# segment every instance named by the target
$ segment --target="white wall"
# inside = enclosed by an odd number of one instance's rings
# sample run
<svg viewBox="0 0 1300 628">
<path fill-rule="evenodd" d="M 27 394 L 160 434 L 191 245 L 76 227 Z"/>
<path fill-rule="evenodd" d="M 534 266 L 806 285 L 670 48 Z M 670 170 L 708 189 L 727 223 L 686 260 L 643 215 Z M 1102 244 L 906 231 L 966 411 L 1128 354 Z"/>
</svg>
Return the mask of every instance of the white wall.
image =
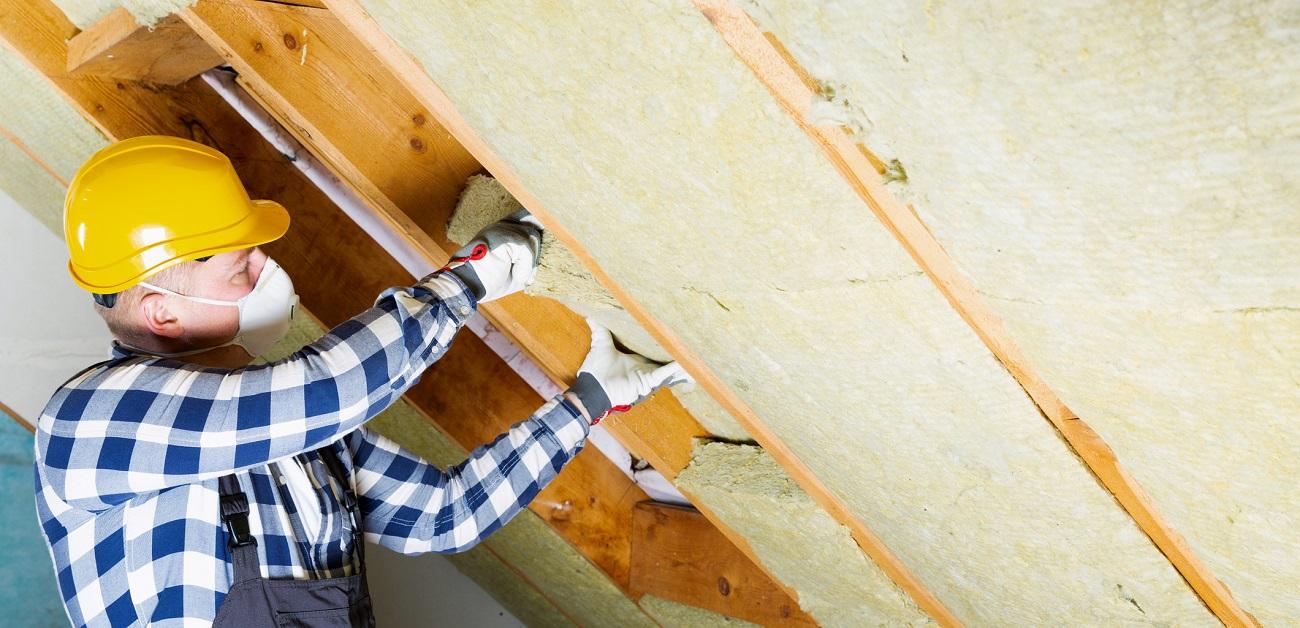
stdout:
<svg viewBox="0 0 1300 628">
<path fill-rule="evenodd" d="M 36 420 L 52 392 L 78 371 L 108 357 L 110 336 L 94 310 L 89 296 L 74 285 L 66 272 L 66 250 L 61 239 L 49 231 L 5 193 L 0 190 L 0 401 L 28 422 Z M 380 625 L 396 628 L 434 626 L 520 626 L 519 622 L 471 580 L 461 574 L 442 556 L 405 557 L 371 545 L 368 549 L 370 585 Z M 24 495 L 0 495 L 0 500 L 32 500 L 30 492 Z M 31 491 L 29 482 L 22 490 Z"/>
<path fill-rule="evenodd" d="M 66 271 L 66 250 L 61 240 L 24 210 L 4 192 L 0 190 L 0 400 L 26 421 L 35 421 L 50 396 L 58 386 L 82 369 L 108 357 L 110 337 L 105 326 L 95 313 L 89 296 L 74 285 Z"/>
</svg>

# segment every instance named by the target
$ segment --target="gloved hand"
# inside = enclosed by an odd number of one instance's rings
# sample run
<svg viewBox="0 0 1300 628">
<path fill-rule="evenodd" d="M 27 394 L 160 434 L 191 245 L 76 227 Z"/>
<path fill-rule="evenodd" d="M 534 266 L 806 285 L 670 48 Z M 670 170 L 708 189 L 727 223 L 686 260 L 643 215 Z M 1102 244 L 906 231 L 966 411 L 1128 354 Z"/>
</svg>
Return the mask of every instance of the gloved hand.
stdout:
<svg viewBox="0 0 1300 628">
<path fill-rule="evenodd" d="M 694 380 L 675 362 L 664 364 L 656 363 L 640 355 L 624 353 L 616 348 L 610 331 L 599 324 L 587 319 L 591 332 L 591 347 L 580 368 L 576 383 L 566 391 L 577 397 L 588 413 L 593 426 L 612 412 L 625 412 L 660 388 Z"/>
<path fill-rule="evenodd" d="M 526 210 L 521 210 L 485 228 L 453 255 L 447 267 L 472 290 L 480 303 L 494 300 L 521 290 L 534 279 L 540 254 L 542 231 L 540 223 Z"/>
</svg>

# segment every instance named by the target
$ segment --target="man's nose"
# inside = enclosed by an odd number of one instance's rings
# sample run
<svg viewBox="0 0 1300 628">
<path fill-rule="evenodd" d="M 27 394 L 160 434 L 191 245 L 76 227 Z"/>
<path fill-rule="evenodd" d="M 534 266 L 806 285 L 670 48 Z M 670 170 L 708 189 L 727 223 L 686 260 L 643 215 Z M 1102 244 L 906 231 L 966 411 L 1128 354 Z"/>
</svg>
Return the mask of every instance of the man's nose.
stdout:
<svg viewBox="0 0 1300 628">
<path fill-rule="evenodd" d="M 269 256 L 264 253 L 259 247 L 253 247 L 249 256 L 249 269 L 251 284 L 255 286 L 260 277 L 261 273 Z"/>
</svg>

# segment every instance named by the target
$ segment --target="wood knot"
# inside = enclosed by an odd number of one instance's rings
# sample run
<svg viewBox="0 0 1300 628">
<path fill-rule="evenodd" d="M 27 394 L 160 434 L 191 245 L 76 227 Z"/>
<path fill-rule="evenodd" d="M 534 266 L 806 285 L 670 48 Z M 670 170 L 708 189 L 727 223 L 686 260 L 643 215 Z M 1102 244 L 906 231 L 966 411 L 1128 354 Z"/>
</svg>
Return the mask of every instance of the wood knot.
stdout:
<svg viewBox="0 0 1300 628">
<path fill-rule="evenodd" d="M 425 144 L 420 138 L 416 137 L 412 137 L 409 143 L 412 149 L 416 151 L 421 153 L 425 151 Z"/>
<path fill-rule="evenodd" d="M 253 48 L 254 52 L 262 52 L 263 48 L 263 43 L 259 41 L 254 43 Z"/>
<path fill-rule="evenodd" d="M 291 50 L 296 49 L 298 45 L 296 38 L 290 33 L 285 33 L 283 37 L 283 42 L 286 47 Z"/>
<path fill-rule="evenodd" d="M 418 113 L 412 116 L 412 121 L 414 125 L 418 127 L 422 126 L 426 123 L 426 119 L 424 115 Z"/>
<path fill-rule="evenodd" d="M 567 521 L 571 519 L 571 515 L 573 508 L 571 500 L 566 500 L 563 502 L 555 504 L 552 507 L 551 519 L 555 521 Z"/>
<path fill-rule="evenodd" d="M 717 583 L 718 590 L 721 595 L 725 597 L 730 595 L 731 589 L 731 585 L 725 576 L 719 576 Z"/>
</svg>

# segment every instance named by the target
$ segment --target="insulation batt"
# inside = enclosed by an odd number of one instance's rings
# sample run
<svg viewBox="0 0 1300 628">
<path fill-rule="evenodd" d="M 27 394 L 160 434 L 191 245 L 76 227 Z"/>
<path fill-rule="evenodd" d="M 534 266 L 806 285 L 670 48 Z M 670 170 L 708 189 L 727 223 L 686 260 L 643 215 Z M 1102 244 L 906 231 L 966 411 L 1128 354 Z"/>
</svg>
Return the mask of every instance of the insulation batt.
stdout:
<svg viewBox="0 0 1300 628">
<path fill-rule="evenodd" d="M 707 504 L 711 511 L 749 541 L 760 561 L 782 582 L 799 591 L 799 606 L 825 626 L 933 625 L 929 618 L 918 607 L 862 554 L 846 527 L 835 521 L 759 447 L 718 442 L 698 442 L 692 460 L 677 478 L 678 487 Z M 790 542 L 791 535 L 797 535 L 799 542 Z"/>
<path fill-rule="evenodd" d="M 645 595 L 637 603 L 664 628 L 757 628 L 756 624 L 711 612 L 706 610 L 678 603 L 651 595 Z"/>
<path fill-rule="evenodd" d="M 52 0 L 54 4 L 60 7 L 72 22 L 80 28 L 85 29 L 121 5 L 130 11 L 139 23 L 146 26 L 152 26 L 169 14 L 180 10 L 193 4 L 197 0 Z"/>
<path fill-rule="evenodd" d="M 7 45 L 0 46 L 0 126 L 36 155 L 63 181 L 70 181 L 82 163 L 96 151 L 108 144 L 107 139 L 81 117 L 63 97 L 48 86 L 47 79 L 36 71 Z M 62 238 L 62 208 L 65 189 L 62 183 L 27 156 L 21 149 L 6 138 L 0 138 L 0 183 L 12 197 L 55 233 Z"/>
<path fill-rule="evenodd" d="M 1213 626 L 1214 619 L 1174 569 L 1074 456 L 1018 386 L 882 226 L 689 2 L 667 0 L 631 3 L 482 2 L 471 5 L 451 0 L 362 0 L 367 10 L 393 38 L 415 56 L 474 128 L 539 200 L 580 239 L 604 270 L 706 362 L 834 493 L 960 618 L 969 624 L 1110 625 L 1123 622 Z M 787 530 L 780 541 L 806 544 L 798 530 Z"/>
<path fill-rule="evenodd" d="M 828 102 L 879 156 L 905 163 L 909 180 L 893 189 L 911 202 L 942 245 L 1005 322 L 1007 329 L 1062 400 L 1105 439 L 1173 525 L 1243 606 L 1265 625 L 1300 623 L 1300 324 L 1300 4 L 1292 0 L 1231 3 L 1187 1 L 1153 3 L 1039 2 L 800 2 L 756 0 L 750 10 L 833 95 Z"/>
<path fill-rule="evenodd" d="M 537 275 L 525 291 L 530 294 L 556 299 L 580 315 L 596 321 L 610 330 L 627 349 L 656 361 L 668 362 L 673 359 L 592 275 L 573 253 L 544 231 Z M 522 208 L 521 204 L 494 178 L 482 175 L 472 175 L 468 180 L 447 227 L 447 239 L 463 245 L 482 229 Z M 699 387 L 677 387 L 671 392 L 711 435 L 735 441 L 749 441 L 750 437 L 723 408 Z"/>
</svg>

